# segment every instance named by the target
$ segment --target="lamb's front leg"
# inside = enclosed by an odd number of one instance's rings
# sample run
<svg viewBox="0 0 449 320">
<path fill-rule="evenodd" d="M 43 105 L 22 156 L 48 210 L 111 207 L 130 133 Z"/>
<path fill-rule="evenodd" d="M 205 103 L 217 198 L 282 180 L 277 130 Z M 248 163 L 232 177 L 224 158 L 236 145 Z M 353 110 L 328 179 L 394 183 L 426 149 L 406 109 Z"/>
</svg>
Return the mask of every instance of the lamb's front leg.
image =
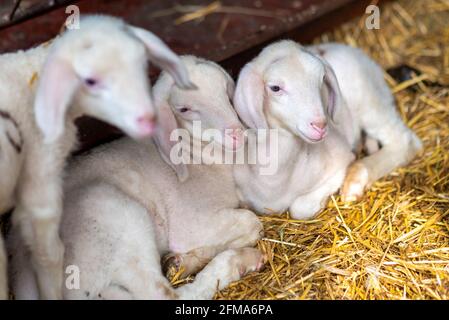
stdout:
<svg viewBox="0 0 449 320">
<path fill-rule="evenodd" d="M 342 184 L 345 177 L 346 168 L 339 171 L 315 190 L 307 194 L 301 196 L 295 199 L 295 200 L 289 208 L 290 214 L 292 218 L 300 220 L 306 220 L 311 219 L 314 217 L 324 209 L 329 198 L 332 194 L 336 193 Z"/>
<path fill-rule="evenodd" d="M 218 254 L 228 249 L 234 249 L 255 246 L 257 242 L 261 237 L 263 233 L 263 227 L 257 216 L 251 211 L 243 209 L 223 209 L 216 213 L 210 213 L 194 225 L 190 226 L 184 225 L 185 229 L 197 230 L 185 241 L 183 241 L 182 247 L 179 251 L 171 253 L 164 258 L 164 269 L 174 268 L 178 271 L 183 269 L 182 277 L 194 274 L 200 270 Z"/>
<path fill-rule="evenodd" d="M 252 248 L 241 248 L 228 250 L 223 252 L 218 255 L 198 274 L 193 282 L 176 289 L 176 294 L 178 295 L 178 299 L 183 300 L 212 299 L 217 290 L 221 290 L 227 287 L 231 283 L 239 280 L 248 273 L 261 270 L 265 262 L 265 257 L 258 249 Z"/>
<path fill-rule="evenodd" d="M 63 263 L 64 248 L 59 236 L 59 228 L 62 210 L 62 183 L 61 179 L 65 157 L 55 152 L 52 147 L 44 145 L 39 148 L 33 148 L 27 156 L 24 171 L 20 183 L 18 201 L 13 217 L 15 224 L 19 225 L 24 242 L 31 252 L 31 261 L 36 274 L 41 299 L 62 299 Z"/>
<path fill-rule="evenodd" d="M 8 299 L 7 270 L 7 258 L 3 242 L 3 238 L 0 231 L 0 300 L 6 300 Z"/>
</svg>

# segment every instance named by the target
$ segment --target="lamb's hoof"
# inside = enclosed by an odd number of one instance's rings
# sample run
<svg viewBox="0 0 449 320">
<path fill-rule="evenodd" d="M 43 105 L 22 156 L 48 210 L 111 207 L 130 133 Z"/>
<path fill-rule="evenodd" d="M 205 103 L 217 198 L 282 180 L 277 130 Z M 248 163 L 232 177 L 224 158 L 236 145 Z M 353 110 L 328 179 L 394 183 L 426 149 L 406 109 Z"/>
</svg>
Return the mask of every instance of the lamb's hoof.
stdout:
<svg viewBox="0 0 449 320">
<path fill-rule="evenodd" d="M 240 278 L 252 272 L 257 272 L 263 270 L 267 261 L 267 257 L 259 250 L 254 248 L 240 248 L 242 249 L 237 249 L 239 261 L 238 259 L 238 267 Z"/>
<path fill-rule="evenodd" d="M 364 191 L 368 184 L 369 178 L 368 170 L 364 164 L 360 162 L 354 162 L 349 168 L 342 188 L 341 189 L 341 194 L 342 200 L 346 203 L 354 202 L 359 200 L 364 196 Z"/>
</svg>

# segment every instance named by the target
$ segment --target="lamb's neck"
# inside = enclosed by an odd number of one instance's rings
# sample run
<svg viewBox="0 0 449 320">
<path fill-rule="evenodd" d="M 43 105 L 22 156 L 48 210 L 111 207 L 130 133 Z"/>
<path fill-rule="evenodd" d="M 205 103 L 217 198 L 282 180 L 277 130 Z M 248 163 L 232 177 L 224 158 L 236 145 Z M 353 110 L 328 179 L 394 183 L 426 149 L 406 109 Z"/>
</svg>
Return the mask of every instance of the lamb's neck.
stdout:
<svg viewBox="0 0 449 320">
<path fill-rule="evenodd" d="M 309 145 L 296 136 L 283 130 L 279 134 L 278 151 L 278 155 L 279 171 L 283 167 L 291 166 L 294 167 L 299 160 L 304 156 L 308 154 Z"/>
</svg>

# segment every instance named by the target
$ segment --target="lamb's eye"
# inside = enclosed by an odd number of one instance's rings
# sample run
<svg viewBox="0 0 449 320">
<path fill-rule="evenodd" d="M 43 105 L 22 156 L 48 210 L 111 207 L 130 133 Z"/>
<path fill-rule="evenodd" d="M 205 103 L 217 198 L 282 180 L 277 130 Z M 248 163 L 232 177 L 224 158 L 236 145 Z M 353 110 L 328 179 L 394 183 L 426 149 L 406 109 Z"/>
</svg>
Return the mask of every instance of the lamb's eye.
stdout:
<svg viewBox="0 0 449 320">
<path fill-rule="evenodd" d="M 271 91 L 275 92 L 279 92 L 281 90 L 280 86 L 274 85 L 272 86 L 270 86 Z"/>
<path fill-rule="evenodd" d="M 181 113 L 185 113 L 189 111 L 190 109 L 186 107 L 184 107 L 179 110 Z"/>
<path fill-rule="evenodd" d="M 85 84 L 90 87 L 96 86 L 98 82 L 96 79 L 91 78 L 87 78 L 86 80 L 85 78 Z"/>
</svg>

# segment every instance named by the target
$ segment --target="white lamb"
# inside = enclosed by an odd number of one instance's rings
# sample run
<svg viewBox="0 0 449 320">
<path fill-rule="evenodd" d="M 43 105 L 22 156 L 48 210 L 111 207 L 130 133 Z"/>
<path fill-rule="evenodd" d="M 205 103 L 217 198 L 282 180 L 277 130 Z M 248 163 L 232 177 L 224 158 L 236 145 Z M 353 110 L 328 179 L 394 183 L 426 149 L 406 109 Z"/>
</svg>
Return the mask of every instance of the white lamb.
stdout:
<svg viewBox="0 0 449 320">
<path fill-rule="evenodd" d="M 153 88 L 160 126 L 155 139 L 147 139 L 138 143 L 127 137 L 98 148 L 89 154 L 78 158 L 69 168 L 65 192 L 66 196 L 61 232 L 62 239 L 66 247 L 65 266 L 74 265 L 80 269 L 80 290 L 65 289 L 64 298 L 69 299 L 109 299 L 126 298 L 141 299 L 182 298 L 198 299 L 212 298 L 219 280 L 220 289 L 247 272 L 261 269 L 264 256 L 256 249 L 251 248 L 261 236 L 262 226 L 256 215 L 251 211 L 240 209 L 232 174 L 232 165 L 216 164 L 171 164 L 170 152 L 176 142 L 170 140 L 170 135 L 177 127 L 187 130 L 189 138 L 181 142 L 187 145 L 194 140 L 204 145 L 209 145 L 209 139 L 202 134 L 209 128 L 220 129 L 217 143 L 232 152 L 243 144 L 242 126 L 230 102 L 234 91 L 234 83 L 224 70 L 214 63 L 198 58 L 187 56 L 182 59 L 199 90 L 187 91 L 175 87 L 172 79 L 164 72 Z M 13 237 L 10 243 L 13 260 L 11 264 L 13 291 L 18 299 L 35 299 L 37 290 L 33 274 L 19 240 Z M 166 264 L 185 265 L 185 274 L 192 274 L 207 266 L 197 277 L 195 283 L 174 291 L 161 271 L 161 256 L 170 253 Z M 193 129 L 194 120 L 201 121 L 201 133 Z"/>
<path fill-rule="evenodd" d="M 62 264 L 64 249 L 58 235 L 62 203 L 61 181 L 65 159 L 76 144 L 76 130 L 73 122 L 75 118 L 84 114 L 106 121 L 118 127 L 133 138 L 142 138 L 153 133 L 155 125 L 154 109 L 150 93 L 150 85 L 147 79 L 147 59 L 169 72 L 180 86 L 192 88 L 187 72 L 179 59 L 163 42 L 148 31 L 128 25 L 119 19 L 103 16 L 88 16 L 81 20 L 80 29 L 67 31 L 51 42 L 29 50 L 0 55 L 0 167 L 0 214 L 16 206 L 13 216 L 14 223 L 20 225 L 22 235 L 32 254 L 32 261 L 37 277 L 41 299 L 61 299 L 63 274 Z M 0 242 L 0 298 L 7 298 L 5 259 L 3 247 Z"/>
<path fill-rule="evenodd" d="M 243 122 L 253 129 L 278 129 L 279 137 L 278 171 L 274 175 L 264 176 L 259 174 L 259 165 L 235 167 L 235 174 L 240 200 L 250 208 L 264 214 L 289 210 L 294 219 L 307 219 L 312 217 L 322 210 L 329 197 L 341 187 L 342 196 L 346 201 L 358 199 L 366 187 L 399 166 L 408 164 L 421 148 L 421 143 L 417 136 L 404 124 L 396 110 L 393 96 L 384 80 L 382 69 L 358 49 L 338 44 L 327 44 L 304 47 L 292 41 L 285 40 L 269 45 L 252 61 L 243 68 L 240 74 L 234 99 L 234 105 Z M 353 152 L 360 143 L 362 130 L 369 137 L 369 156 L 355 162 L 346 170 L 355 158 Z"/>
</svg>

